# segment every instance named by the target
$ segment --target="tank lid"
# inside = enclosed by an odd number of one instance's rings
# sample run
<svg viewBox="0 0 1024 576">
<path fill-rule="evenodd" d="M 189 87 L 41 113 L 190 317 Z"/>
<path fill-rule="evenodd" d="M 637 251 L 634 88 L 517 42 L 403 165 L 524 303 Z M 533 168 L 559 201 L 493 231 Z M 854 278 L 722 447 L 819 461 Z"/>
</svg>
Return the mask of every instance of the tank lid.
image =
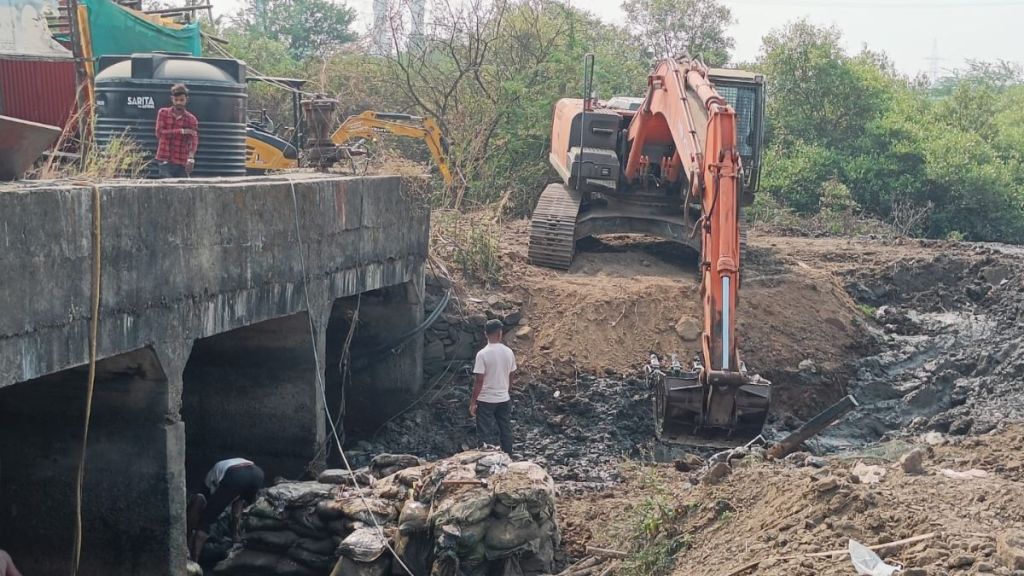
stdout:
<svg viewBox="0 0 1024 576">
<path fill-rule="evenodd" d="M 130 56 L 105 56 L 100 58 L 96 82 L 127 79 L 152 80 L 162 80 L 168 82 L 195 82 L 225 84 L 245 84 L 246 67 L 244 62 L 232 59 L 199 58 L 173 53 L 137 53 Z"/>
</svg>

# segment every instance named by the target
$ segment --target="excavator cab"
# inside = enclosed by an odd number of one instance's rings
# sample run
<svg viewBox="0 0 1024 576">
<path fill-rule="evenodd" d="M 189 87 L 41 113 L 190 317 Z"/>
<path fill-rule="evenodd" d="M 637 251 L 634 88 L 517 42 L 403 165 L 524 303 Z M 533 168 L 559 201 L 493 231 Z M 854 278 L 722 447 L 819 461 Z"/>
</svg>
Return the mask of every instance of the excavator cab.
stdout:
<svg viewBox="0 0 1024 576">
<path fill-rule="evenodd" d="M 737 142 L 742 160 L 743 176 L 741 199 L 741 206 L 750 206 L 758 189 L 763 149 L 765 100 L 764 79 L 762 75 L 735 69 L 722 69 L 710 68 L 707 74 L 717 91 L 729 104 L 735 110 L 737 119 Z"/>
<path fill-rule="evenodd" d="M 628 233 L 640 234 L 680 243 L 699 253 L 702 235 L 692 233 L 700 215 L 699 198 L 685 194 L 689 185 L 685 171 L 668 169 L 681 155 L 667 125 L 649 131 L 639 155 L 643 158 L 645 170 L 642 178 L 630 178 L 625 169 L 635 143 L 629 133 L 631 122 L 640 113 L 645 101 L 643 97 L 616 96 L 605 101 L 589 98 L 562 98 L 554 104 L 549 162 L 562 182 L 549 185 L 542 193 L 531 219 L 529 257 L 533 264 L 559 269 L 569 269 L 574 255 L 576 242 L 584 237 Z M 743 208 L 752 205 L 759 185 L 764 133 L 765 84 L 763 75 L 741 70 L 712 68 L 707 70 L 706 78 L 717 92 L 736 111 L 737 145 L 740 156 L 741 179 L 739 189 L 740 221 Z M 706 138 L 708 113 L 693 93 L 687 105 L 698 147 Z M 741 242 L 745 244 L 745 230 L 741 226 Z"/>
</svg>

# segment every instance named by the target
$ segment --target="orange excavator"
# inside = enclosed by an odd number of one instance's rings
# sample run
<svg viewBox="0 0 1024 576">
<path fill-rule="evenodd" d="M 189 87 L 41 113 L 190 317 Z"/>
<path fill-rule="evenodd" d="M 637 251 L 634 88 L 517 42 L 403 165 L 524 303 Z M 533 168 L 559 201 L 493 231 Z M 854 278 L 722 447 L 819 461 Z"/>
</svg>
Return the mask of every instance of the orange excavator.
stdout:
<svg viewBox="0 0 1024 576">
<path fill-rule="evenodd" d="M 769 410 L 770 382 L 748 372 L 740 358 L 736 322 L 741 282 L 741 207 L 752 203 L 758 180 L 763 130 L 764 88 L 763 76 L 736 70 L 710 70 L 695 59 L 661 60 L 650 74 L 645 98 L 615 98 L 601 103 L 592 95 L 593 55 L 586 56 L 584 71 L 584 98 L 563 98 L 555 104 L 550 161 L 562 180 L 544 188 L 531 221 L 528 257 L 533 264 L 568 269 L 578 238 L 613 233 L 640 233 L 679 242 L 699 251 L 702 278 L 703 324 L 700 353 L 689 372 L 673 359 L 672 366 L 663 366 L 654 357 L 649 368 L 655 388 L 656 435 L 665 442 L 692 444 L 694 439 L 716 439 L 722 446 L 759 435 Z"/>
</svg>

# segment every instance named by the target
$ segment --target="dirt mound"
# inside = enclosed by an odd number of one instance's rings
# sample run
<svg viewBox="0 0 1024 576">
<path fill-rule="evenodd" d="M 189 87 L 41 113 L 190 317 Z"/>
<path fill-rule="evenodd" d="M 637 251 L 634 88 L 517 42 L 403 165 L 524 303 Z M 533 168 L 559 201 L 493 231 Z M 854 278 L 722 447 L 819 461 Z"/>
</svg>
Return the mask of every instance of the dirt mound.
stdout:
<svg viewBox="0 0 1024 576">
<path fill-rule="evenodd" d="M 633 469 L 627 484 L 560 504 L 567 552 L 581 554 L 585 546 L 645 550 L 647 539 L 636 540 L 638 527 L 655 526 L 646 536 L 680 543 L 673 574 L 692 576 L 733 576 L 753 573 L 770 576 L 846 575 L 854 573 L 848 557 L 820 553 L 846 549 L 850 537 L 868 546 L 933 534 L 924 539 L 878 551 L 885 560 L 901 562 L 916 574 L 1011 574 L 1011 570 L 997 550 L 997 537 L 1024 529 L 1024 510 L 1018 505 L 1024 493 L 1023 427 L 1016 426 L 990 436 L 957 440 L 931 440 L 939 445 L 923 445 L 923 474 L 905 473 L 898 459 L 913 447 L 905 443 L 884 445 L 864 453 L 813 461 L 814 467 L 799 459 L 768 463 L 751 458 L 734 462 L 731 472 L 716 485 L 696 484 L 701 474 L 684 475 L 667 466 Z M 870 473 L 883 473 L 880 482 L 868 484 Z M 642 552 L 631 556 L 633 563 L 643 559 Z"/>
<path fill-rule="evenodd" d="M 673 353 L 686 363 L 698 355 L 701 324 L 701 300 L 696 255 L 678 244 L 620 235 L 582 241 L 570 271 L 560 272 L 526 264 L 527 223 L 514 222 L 502 229 L 501 244 L 508 271 L 501 291 L 524 303 L 522 325 L 529 326 L 528 335 L 512 341 L 525 369 L 548 375 L 571 376 L 576 373 L 627 374 L 644 364 L 651 352 L 667 358 Z M 840 397 L 847 376 L 846 367 L 865 352 L 865 330 L 861 313 L 831 270 L 815 268 L 788 257 L 784 250 L 774 249 L 764 240 L 754 238 L 744 273 L 738 323 L 741 353 L 749 369 L 775 382 L 777 405 L 804 418 Z M 815 368 L 810 378 L 800 375 L 799 365 L 808 359 Z"/>
</svg>

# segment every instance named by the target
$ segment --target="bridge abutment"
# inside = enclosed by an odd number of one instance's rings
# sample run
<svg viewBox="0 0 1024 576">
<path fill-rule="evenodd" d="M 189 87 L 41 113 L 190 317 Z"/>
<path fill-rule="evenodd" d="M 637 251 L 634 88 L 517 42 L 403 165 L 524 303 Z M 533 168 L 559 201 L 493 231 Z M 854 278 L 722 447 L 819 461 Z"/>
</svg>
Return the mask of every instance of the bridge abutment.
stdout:
<svg viewBox="0 0 1024 576">
<path fill-rule="evenodd" d="M 364 324 L 356 328 L 362 352 L 416 327 L 422 320 L 423 273 L 429 234 L 429 213 L 406 193 L 398 177 L 355 178 L 314 176 L 115 183 L 102 185 L 102 280 L 97 372 L 84 493 L 84 538 L 81 575 L 184 575 L 186 489 L 198 489 L 209 466 L 221 458 L 247 456 L 264 468 L 268 482 L 276 476 L 295 478 L 322 464 L 326 426 L 313 349 L 317 351 L 332 410 L 341 397 L 332 311 L 362 299 Z M 76 184 L 38 183 L 0 187 L 0 272 L 6 280 L 0 288 L 0 542 L 26 574 L 69 573 L 73 527 L 73 493 L 85 408 L 90 291 L 92 190 Z M 423 344 L 417 334 L 391 354 L 354 371 L 351 418 L 382 419 L 419 394 Z"/>
</svg>

